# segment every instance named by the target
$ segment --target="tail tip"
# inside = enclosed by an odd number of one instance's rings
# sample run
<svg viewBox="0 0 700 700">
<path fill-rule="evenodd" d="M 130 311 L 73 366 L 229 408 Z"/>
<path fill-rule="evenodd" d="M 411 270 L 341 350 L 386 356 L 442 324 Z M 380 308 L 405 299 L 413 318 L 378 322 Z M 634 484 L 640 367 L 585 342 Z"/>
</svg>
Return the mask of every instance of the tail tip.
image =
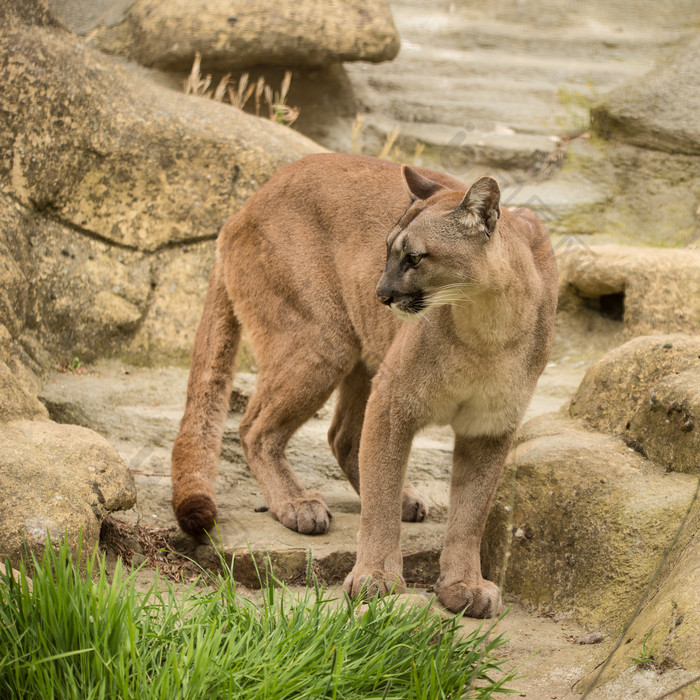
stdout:
<svg viewBox="0 0 700 700">
<path fill-rule="evenodd" d="M 205 494 L 195 494 L 185 497 L 174 509 L 178 522 L 182 530 L 189 535 L 194 537 L 198 537 L 206 531 L 212 530 L 214 526 L 217 513 L 217 508 L 213 499 L 209 496 Z"/>
</svg>

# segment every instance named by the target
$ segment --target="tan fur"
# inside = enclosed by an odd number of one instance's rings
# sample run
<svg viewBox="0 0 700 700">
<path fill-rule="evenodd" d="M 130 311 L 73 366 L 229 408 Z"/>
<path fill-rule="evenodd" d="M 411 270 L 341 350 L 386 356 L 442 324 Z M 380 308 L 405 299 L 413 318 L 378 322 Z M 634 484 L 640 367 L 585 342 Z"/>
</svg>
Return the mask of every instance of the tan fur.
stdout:
<svg viewBox="0 0 700 700">
<path fill-rule="evenodd" d="M 196 337 L 185 413 L 173 452 L 173 507 L 183 529 L 195 535 L 212 527 L 216 516 L 214 489 L 224 419 L 241 323 L 247 327 L 260 369 L 258 385 L 240 427 L 241 440 L 252 471 L 261 486 L 273 516 L 289 528 L 310 534 L 324 533 L 331 518 L 322 496 L 305 491 L 284 455 L 289 437 L 339 388 L 339 396 L 328 439 L 342 469 L 360 494 L 362 507 L 357 561 L 344 586 L 349 593 L 385 592 L 401 582 L 400 521 L 424 519 L 428 508 L 416 490 L 403 480 L 414 433 L 431 423 L 451 424 L 456 433 L 448 525 L 436 592 L 447 608 L 481 618 L 495 614 L 501 604 L 497 587 L 482 577 L 478 552 L 486 519 L 514 433 L 550 353 L 556 302 L 556 267 L 549 239 L 540 221 L 529 211 L 500 209 L 498 185 L 492 178 L 480 178 L 468 192 L 461 182 L 435 171 L 409 168 L 370 158 L 332 154 L 309 156 L 279 171 L 222 229 L 202 320 Z"/>
</svg>

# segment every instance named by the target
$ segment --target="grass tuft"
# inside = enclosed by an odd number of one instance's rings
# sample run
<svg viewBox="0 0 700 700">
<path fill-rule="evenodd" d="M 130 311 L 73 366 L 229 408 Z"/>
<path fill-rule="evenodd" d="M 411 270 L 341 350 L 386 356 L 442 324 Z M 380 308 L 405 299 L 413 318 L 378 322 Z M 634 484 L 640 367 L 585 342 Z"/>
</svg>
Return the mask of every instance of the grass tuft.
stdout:
<svg viewBox="0 0 700 700">
<path fill-rule="evenodd" d="M 461 635 L 457 619 L 442 620 L 427 607 L 420 609 L 390 597 L 363 605 L 343 600 L 318 587 L 297 596 L 268 582 L 260 606 L 239 596 L 229 571 L 223 571 L 212 590 L 176 590 L 169 583 L 138 593 L 132 575 L 126 575 L 120 566 L 108 577 L 103 556 L 93 553 L 81 574 L 65 545 L 55 552 L 48 543 L 42 562 L 34 561 L 33 594 L 23 566 L 18 581 L 0 567 L 0 697 L 79 700 L 109 698 L 172 699 L 183 698 L 364 698 L 411 699 L 460 698 L 472 684 L 471 697 L 488 698 L 497 692 L 510 692 L 503 686 L 512 680 L 492 654 L 503 642 L 501 636 L 490 640 L 478 630 L 467 636 Z"/>
</svg>

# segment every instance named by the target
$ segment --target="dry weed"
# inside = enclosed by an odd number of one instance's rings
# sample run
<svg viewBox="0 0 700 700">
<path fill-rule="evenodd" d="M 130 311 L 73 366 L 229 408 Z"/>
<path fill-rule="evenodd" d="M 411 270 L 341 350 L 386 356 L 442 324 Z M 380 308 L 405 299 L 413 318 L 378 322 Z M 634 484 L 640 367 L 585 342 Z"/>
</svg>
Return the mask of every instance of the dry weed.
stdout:
<svg viewBox="0 0 700 700">
<path fill-rule="evenodd" d="M 224 75 L 213 92 L 210 88 L 212 80 L 211 73 L 203 77 L 201 71 L 201 54 L 196 52 L 191 71 L 184 84 L 184 90 L 185 94 L 209 98 L 223 103 L 227 96 L 231 105 L 242 110 L 254 94 L 256 116 L 260 116 L 263 96 L 267 103 L 270 120 L 289 126 L 297 119 L 300 113 L 300 109 L 286 104 L 288 94 L 292 78 L 292 71 L 286 71 L 278 92 L 273 92 L 272 88 L 267 84 L 264 77 L 260 76 L 255 84 L 249 84 L 249 74 L 245 73 L 240 78 L 237 84 L 230 80 L 231 73 Z"/>
</svg>

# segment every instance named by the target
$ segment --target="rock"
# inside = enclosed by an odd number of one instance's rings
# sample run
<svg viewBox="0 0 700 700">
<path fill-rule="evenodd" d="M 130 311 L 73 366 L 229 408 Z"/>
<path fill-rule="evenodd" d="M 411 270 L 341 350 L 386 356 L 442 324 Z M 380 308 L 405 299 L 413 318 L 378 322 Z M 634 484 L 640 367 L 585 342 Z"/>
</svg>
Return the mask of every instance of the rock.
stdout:
<svg viewBox="0 0 700 700">
<path fill-rule="evenodd" d="M 591 112 L 592 120 L 597 131 L 605 136 L 617 138 L 641 147 L 675 153 L 700 155 L 700 125 L 696 116 L 700 110 L 700 97 L 696 77 L 700 71 L 700 39 L 696 36 L 678 49 L 643 77 L 634 79 L 613 90 Z"/>
<path fill-rule="evenodd" d="M 386 61 L 395 57 L 399 49 L 399 37 L 392 20 L 389 4 L 386 0 L 330 0 L 321 4 L 310 0 L 285 1 L 257 0 L 251 3 L 240 0 L 174 0 L 167 2 L 160 0 L 120 0 L 117 4 L 100 2 L 87 16 L 80 0 L 51 0 L 55 12 L 72 30 L 85 35 L 89 44 L 107 53 L 127 57 L 144 65 L 169 70 L 189 70 L 196 51 L 201 52 L 206 69 L 224 71 L 251 66 L 268 65 L 311 68 L 344 61 Z"/>
<path fill-rule="evenodd" d="M 43 551 L 48 534 L 55 543 L 65 538 L 75 555 L 82 540 L 83 552 L 90 552 L 97 545 L 102 520 L 111 512 L 131 508 L 135 502 L 136 495 L 133 478 L 121 459 L 105 439 L 90 430 L 76 426 L 65 426 L 46 421 L 17 420 L 4 425 L 0 437 L 0 547 L 15 565 L 22 557 L 25 543 L 39 557 Z"/>
<path fill-rule="evenodd" d="M 133 567 L 138 567 L 146 563 L 148 559 L 145 555 L 141 553 L 135 552 L 132 556 L 131 563 Z"/>
<path fill-rule="evenodd" d="M 677 542 L 671 551 L 659 575 L 653 582 L 642 608 L 627 631 L 622 644 L 617 650 L 599 683 L 616 676 L 629 666 L 630 658 L 641 657 L 644 647 L 651 658 L 651 666 L 660 671 L 679 666 L 696 674 L 700 673 L 700 578 L 700 501 L 696 501 Z"/>
<path fill-rule="evenodd" d="M 19 336 L 25 326 L 30 287 L 28 278 L 26 274 L 29 257 L 27 233 L 30 229 L 21 207 L 0 191 L 0 321 L 11 338 Z"/>
<path fill-rule="evenodd" d="M 617 322 L 627 336 L 664 332 L 700 332 L 700 250 L 666 250 L 616 245 L 588 246 L 579 238 L 569 250 L 561 251 L 558 257 L 560 280 L 560 311 L 576 313 L 590 311 Z"/>
<path fill-rule="evenodd" d="M 137 500 L 133 477 L 119 456 L 106 440 L 92 431 L 82 427 L 58 425 L 49 420 L 45 407 L 22 389 L 5 364 L 0 362 L 0 538 L 0 549 L 16 566 L 22 558 L 25 546 L 40 557 L 44 549 L 47 533 L 56 544 L 65 537 L 75 555 L 82 541 L 83 552 L 90 552 L 98 542 L 101 523 L 109 512 L 131 508 Z"/>
<path fill-rule="evenodd" d="M 581 418 L 596 429 L 619 435 L 640 452 L 672 471 L 700 473 L 700 336 L 669 335 L 637 338 L 608 353 L 588 370 L 577 392 L 571 401 L 570 412 L 573 417 Z"/>
<path fill-rule="evenodd" d="M 90 361 L 99 356 L 120 355 L 136 362 L 187 362 L 204 298 L 214 247 L 213 241 L 223 221 L 281 165 L 322 148 L 289 129 L 210 100 L 186 96 L 156 84 L 112 58 L 93 51 L 66 32 L 21 23 L 33 19 L 31 13 L 18 13 L 0 34 L 0 54 L 13 58 L 0 64 L 0 108 L 6 117 L 0 124 L 0 321 L 11 337 L 0 332 L 0 350 L 16 372 L 41 373 L 47 364 L 36 364 L 21 338 L 29 326 L 55 359 Z"/>
<path fill-rule="evenodd" d="M 667 550 L 673 544 L 679 525 L 692 499 L 697 479 L 689 475 L 669 473 L 627 446 L 621 439 L 588 430 L 570 419 L 566 425 L 559 414 L 553 414 L 551 426 L 545 416 L 539 418 L 539 431 L 529 428 L 529 439 L 515 447 L 510 457 L 515 476 L 505 476 L 487 526 L 481 559 L 490 580 L 497 580 L 504 560 L 508 521 L 512 515 L 512 536 L 504 589 L 530 605 L 574 617 L 580 624 L 612 633 L 631 616 Z"/>
<path fill-rule="evenodd" d="M 44 345 L 54 356 L 71 360 L 77 356 L 84 362 L 104 355 L 115 354 L 127 344 L 138 329 L 147 311 L 150 298 L 153 260 L 140 252 L 118 248 L 76 232 L 69 227 L 39 218 L 35 223 L 32 239 L 34 244 L 31 266 L 33 285 L 27 318 L 32 327 L 36 328 Z"/>
<path fill-rule="evenodd" d="M 40 26 L 58 26 L 59 24 L 55 16 L 49 9 L 46 0 L 7 0 L 0 5 L 0 27 L 4 27 L 16 23 L 31 23 Z"/>
<path fill-rule="evenodd" d="M 142 364 L 188 364 L 194 342 L 194 334 L 199 324 L 206 294 L 209 277 L 215 254 L 215 243 L 208 241 L 161 251 L 150 259 L 150 285 L 145 286 L 148 291 L 148 310 L 129 343 L 124 346 L 120 354 L 124 358 Z"/>
<path fill-rule="evenodd" d="M 17 583 L 20 583 L 22 579 L 22 574 L 20 571 L 8 566 L 4 560 L 4 557 L 0 557 L 0 575 L 4 574 L 7 575 L 9 574 Z M 24 581 L 26 582 L 29 593 L 33 593 L 33 582 L 31 578 L 27 576 L 25 571 Z M 4 573 L 2 570 L 4 567 Z"/>
<path fill-rule="evenodd" d="M 2 126 L 3 157 L 0 163 L 0 180 L 5 183 L 4 191 L 26 206 L 30 206 L 76 228 L 81 233 L 128 248 L 151 251 L 182 242 L 214 237 L 225 219 L 279 167 L 303 155 L 322 149 L 289 129 L 210 100 L 182 95 L 136 76 L 112 58 L 104 56 L 67 37 L 33 27 L 18 27 L 0 35 L 0 55 L 11 53 L 13 60 L 4 64 L 0 78 L 3 84 L 2 108 L 8 116 Z"/>
<path fill-rule="evenodd" d="M 250 398 L 255 390 L 257 375 L 243 372 L 236 372 L 231 395 L 229 402 L 229 410 L 238 413 L 244 413 Z"/>
<path fill-rule="evenodd" d="M 136 0 L 94 0 L 88 4 L 73 0 L 48 0 L 53 13 L 72 31 L 78 34 L 87 33 L 99 27 L 111 27 L 124 21 L 126 13 Z"/>
<path fill-rule="evenodd" d="M 219 523 L 221 542 L 217 545 L 201 543 L 196 549 L 194 557 L 202 567 L 219 569 L 223 560 L 227 563 L 235 580 L 250 588 L 259 588 L 271 571 L 277 580 L 289 583 L 305 583 L 311 570 L 321 582 L 328 584 L 341 583 L 354 565 L 356 554 L 356 535 L 360 517 L 355 513 L 345 513 L 335 509 L 332 532 L 320 538 L 309 539 L 296 533 L 289 535 L 266 513 L 244 514 L 239 512 L 232 518 L 223 515 Z M 439 575 L 439 558 L 444 532 L 443 523 L 403 523 L 402 530 L 403 573 L 407 583 L 433 583 Z"/>
<path fill-rule="evenodd" d="M 34 396 L 28 393 L 21 385 L 4 362 L 0 362 L 0 424 L 19 419 L 25 418 L 35 420 L 48 420 L 48 412 L 42 403 Z"/>
<path fill-rule="evenodd" d="M 658 381 L 649 391 L 649 399 L 640 406 L 630 423 L 629 435 L 632 440 L 641 445 L 647 456 L 671 471 L 700 474 L 700 354 L 698 364 L 695 369 L 667 376 Z"/>
<path fill-rule="evenodd" d="M 6 363 L 9 361 L 12 344 L 12 337 L 9 331 L 5 325 L 0 324 L 0 362 Z"/>
<path fill-rule="evenodd" d="M 700 505 L 697 499 L 700 445 L 694 425 L 700 413 L 700 337 L 678 335 L 639 337 L 608 353 L 588 370 L 573 400 L 556 413 L 539 416 L 522 427 L 510 458 L 511 474 L 505 477 L 487 525 L 482 557 L 487 575 L 495 581 L 506 560 L 505 589 L 529 605 L 567 615 L 610 636 L 632 623 L 599 683 L 621 675 L 645 644 L 653 657 L 651 663 L 659 670 L 679 666 L 694 672 L 699 669 L 700 600 L 698 596 L 700 553 L 697 543 L 700 524 Z M 584 689 L 594 680 L 595 672 L 581 684 Z"/>
</svg>

